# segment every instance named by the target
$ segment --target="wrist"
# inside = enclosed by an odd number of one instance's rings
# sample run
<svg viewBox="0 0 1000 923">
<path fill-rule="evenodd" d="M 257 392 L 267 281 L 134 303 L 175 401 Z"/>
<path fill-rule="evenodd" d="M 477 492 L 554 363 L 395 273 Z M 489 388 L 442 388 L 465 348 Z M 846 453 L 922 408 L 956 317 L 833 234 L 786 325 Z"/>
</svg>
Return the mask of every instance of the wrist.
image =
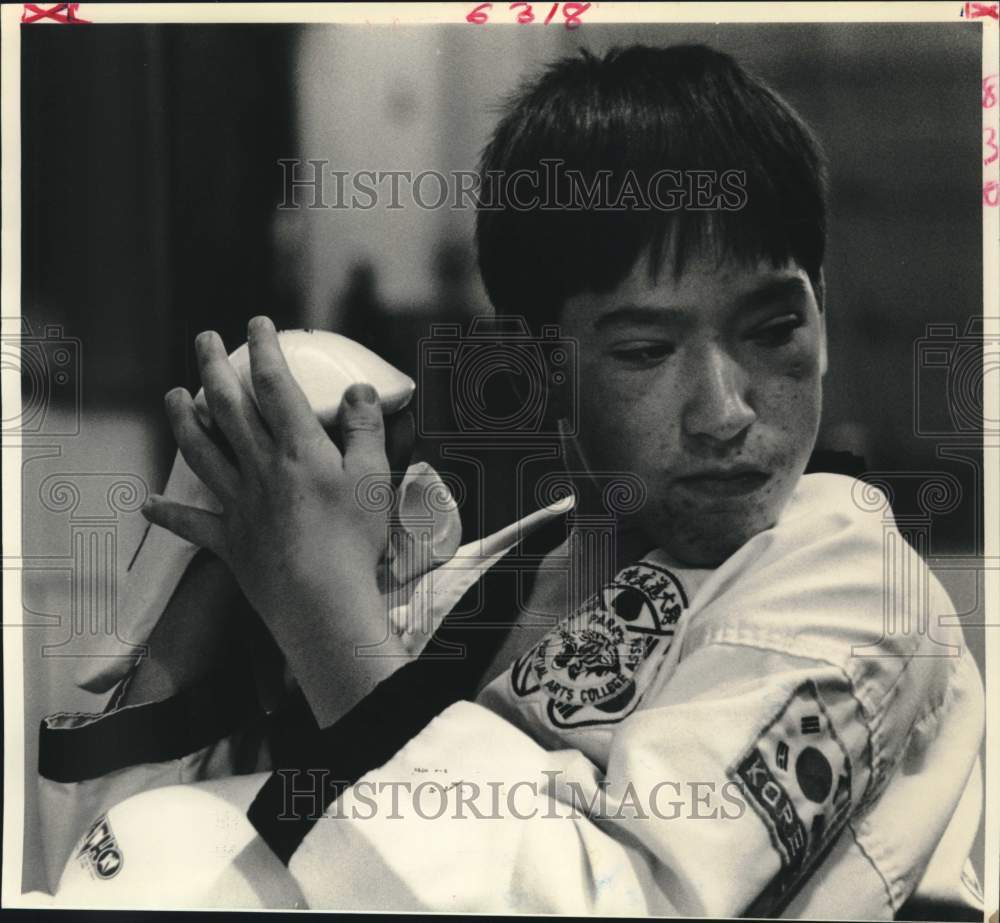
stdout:
<svg viewBox="0 0 1000 923">
<path fill-rule="evenodd" d="M 342 586 L 327 586 L 324 599 L 306 603 L 285 611 L 275 627 L 275 638 L 319 725 L 325 728 L 346 713 L 409 658 L 400 638 L 390 630 L 387 598 L 380 594 L 373 573 L 370 579 L 355 579 Z"/>
</svg>

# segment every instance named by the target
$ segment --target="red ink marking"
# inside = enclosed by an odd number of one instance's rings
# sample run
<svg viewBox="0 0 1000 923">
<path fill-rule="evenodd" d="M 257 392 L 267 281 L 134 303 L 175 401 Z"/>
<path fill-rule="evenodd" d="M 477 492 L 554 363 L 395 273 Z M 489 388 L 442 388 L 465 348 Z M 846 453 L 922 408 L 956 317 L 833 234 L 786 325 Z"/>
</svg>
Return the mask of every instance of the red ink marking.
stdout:
<svg viewBox="0 0 1000 923">
<path fill-rule="evenodd" d="M 567 2 L 563 4 L 563 11 L 565 19 L 565 27 L 568 29 L 575 29 L 582 23 L 579 17 L 591 6 L 591 2 Z"/>
<path fill-rule="evenodd" d="M 1000 181 L 995 180 L 991 180 L 984 185 L 983 190 L 983 205 L 990 207 L 997 207 L 1000 202 Z"/>
<path fill-rule="evenodd" d="M 997 2 L 987 3 L 974 1 L 972 2 L 966 2 L 964 6 L 964 15 L 968 18 L 977 18 L 988 17 L 994 19 L 1000 20 L 1000 6 Z"/>
<path fill-rule="evenodd" d="M 983 108 L 988 109 L 993 107 L 996 103 L 996 92 L 997 74 L 991 74 L 983 79 L 983 98 L 982 102 Z"/>
<path fill-rule="evenodd" d="M 489 2 L 478 4 L 466 17 L 466 21 L 475 24 L 482 24 L 486 23 L 488 19 L 487 10 L 492 10 L 493 4 Z"/>
<path fill-rule="evenodd" d="M 1000 150 L 997 143 L 997 129 L 991 126 L 984 129 L 984 145 L 988 148 L 992 150 L 992 155 L 983 159 L 984 167 L 989 165 L 1000 159 Z"/>
<path fill-rule="evenodd" d="M 517 6 L 526 8 L 519 13 L 516 20 L 518 24 L 527 24 L 534 21 L 534 17 L 531 4 L 522 0 L 518 0 L 510 4 L 509 9 L 513 11 Z"/>
<path fill-rule="evenodd" d="M 582 24 L 581 16 L 591 6 L 591 2 L 571 2 L 561 3 L 557 0 L 551 6 L 543 22 L 547 25 L 555 18 L 561 7 L 564 19 L 564 24 L 567 29 L 573 29 Z M 512 13 L 517 12 L 515 20 L 517 24 L 529 24 L 536 21 L 532 3 L 527 0 L 515 0 L 508 5 L 508 11 Z M 489 18 L 488 13 L 493 7 L 493 3 L 487 2 L 480 4 L 471 10 L 465 17 L 467 22 L 479 25 L 487 23 Z"/>
<path fill-rule="evenodd" d="M 91 21 L 78 18 L 76 13 L 80 5 L 77 1 L 70 3 L 60 3 L 48 8 L 42 8 L 35 4 L 31 3 L 24 4 L 21 23 L 26 24 L 34 23 L 44 19 L 51 19 L 57 23 L 78 24 L 87 24 Z"/>
</svg>

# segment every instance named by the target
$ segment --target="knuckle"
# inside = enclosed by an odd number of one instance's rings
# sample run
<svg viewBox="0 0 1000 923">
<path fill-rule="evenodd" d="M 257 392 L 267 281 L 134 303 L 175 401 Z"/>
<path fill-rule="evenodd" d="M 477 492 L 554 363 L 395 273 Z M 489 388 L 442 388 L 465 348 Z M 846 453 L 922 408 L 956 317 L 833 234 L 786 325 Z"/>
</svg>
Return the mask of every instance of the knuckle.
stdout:
<svg viewBox="0 0 1000 923">
<path fill-rule="evenodd" d="M 282 448 L 282 451 L 275 454 L 263 479 L 266 488 L 262 493 L 262 500 L 281 492 L 295 490 L 301 479 L 302 461 L 301 451 L 297 444 L 292 443 Z"/>
<path fill-rule="evenodd" d="M 237 390 L 227 385 L 218 385 L 212 394 L 214 402 L 216 408 L 226 413 L 232 413 L 239 409 L 240 403 L 240 396 Z"/>
<path fill-rule="evenodd" d="M 283 371 L 277 367 L 270 366 L 256 369 L 253 374 L 253 380 L 255 391 L 259 394 L 272 394 L 278 391 L 283 384 L 284 378 Z"/>
<path fill-rule="evenodd" d="M 383 426 L 382 419 L 380 414 L 365 412 L 355 414 L 345 418 L 343 424 L 345 431 L 356 434 L 359 433 L 363 434 L 368 433 L 372 434 L 381 433 Z"/>
</svg>

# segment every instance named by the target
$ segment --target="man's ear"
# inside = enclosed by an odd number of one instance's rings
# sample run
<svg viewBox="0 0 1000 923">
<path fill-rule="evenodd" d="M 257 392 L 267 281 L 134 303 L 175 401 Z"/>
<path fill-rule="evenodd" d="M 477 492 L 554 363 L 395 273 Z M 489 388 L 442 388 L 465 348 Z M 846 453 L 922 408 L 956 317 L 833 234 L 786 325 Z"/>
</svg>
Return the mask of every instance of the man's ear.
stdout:
<svg viewBox="0 0 1000 923">
<path fill-rule="evenodd" d="M 826 292 L 825 274 L 822 267 L 819 272 L 817 282 L 814 288 L 814 292 L 819 312 L 820 336 L 820 368 L 821 376 L 826 374 L 828 367 L 828 360 L 826 326 L 826 314 L 825 310 Z"/>
</svg>

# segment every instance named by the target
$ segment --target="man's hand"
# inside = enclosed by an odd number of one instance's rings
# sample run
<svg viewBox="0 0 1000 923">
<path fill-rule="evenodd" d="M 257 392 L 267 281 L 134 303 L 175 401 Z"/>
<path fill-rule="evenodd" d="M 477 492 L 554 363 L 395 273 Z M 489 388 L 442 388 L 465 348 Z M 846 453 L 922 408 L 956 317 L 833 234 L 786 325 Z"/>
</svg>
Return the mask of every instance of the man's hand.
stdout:
<svg viewBox="0 0 1000 923">
<path fill-rule="evenodd" d="M 368 509 L 359 501 L 360 491 L 391 490 L 382 417 L 377 395 L 369 385 L 355 385 L 346 392 L 339 422 L 343 453 L 329 438 L 288 370 L 271 321 L 257 316 L 249 324 L 249 353 L 257 406 L 238 380 L 217 333 L 203 332 L 196 341 L 202 383 L 213 420 L 232 450 L 231 461 L 199 422 L 189 393 L 175 388 L 166 397 L 167 413 L 181 453 L 192 469 L 215 494 L 223 508 L 219 515 L 153 496 L 143 511 L 149 520 L 214 553 L 228 565 L 247 598 L 273 634 L 321 724 L 331 723 L 383 678 L 389 658 L 354 658 L 355 646 L 382 642 L 386 633 L 384 605 L 376 584 L 376 567 L 386 548 L 387 514 Z"/>
</svg>

